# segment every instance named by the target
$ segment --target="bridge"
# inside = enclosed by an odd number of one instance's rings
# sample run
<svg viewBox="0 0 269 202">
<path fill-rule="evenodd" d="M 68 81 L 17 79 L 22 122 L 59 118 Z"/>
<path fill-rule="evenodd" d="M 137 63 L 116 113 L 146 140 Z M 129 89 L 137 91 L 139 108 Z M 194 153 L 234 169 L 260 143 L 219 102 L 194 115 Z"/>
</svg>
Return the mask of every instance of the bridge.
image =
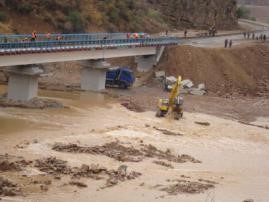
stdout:
<svg viewBox="0 0 269 202">
<path fill-rule="evenodd" d="M 100 91 L 105 88 L 105 82 L 106 70 L 111 66 L 104 60 L 110 58 L 135 56 L 138 70 L 142 71 L 146 71 L 158 63 L 165 47 L 179 44 L 179 38 L 175 37 L 151 37 L 145 34 L 141 36 L 134 38 L 129 33 L 94 33 L 90 34 L 53 34 L 49 35 L 41 34 L 37 35 L 36 41 L 31 41 L 31 35 L 0 35 L 0 67 L 4 67 L 8 69 L 9 74 L 8 93 L 8 99 L 27 101 L 37 96 L 38 86 L 38 78 L 43 71 L 38 64 L 73 61 L 80 61 L 82 66 L 81 77 L 81 89 L 86 90 Z"/>
</svg>

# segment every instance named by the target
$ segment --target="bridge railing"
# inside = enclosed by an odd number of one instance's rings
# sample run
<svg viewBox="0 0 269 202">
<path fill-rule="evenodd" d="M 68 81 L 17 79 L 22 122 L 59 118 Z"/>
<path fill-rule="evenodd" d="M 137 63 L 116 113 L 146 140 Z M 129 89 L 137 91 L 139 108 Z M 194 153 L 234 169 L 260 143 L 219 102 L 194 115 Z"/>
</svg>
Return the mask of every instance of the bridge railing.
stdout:
<svg viewBox="0 0 269 202">
<path fill-rule="evenodd" d="M 81 47 L 96 48 L 115 47 L 132 46 L 137 45 L 146 46 L 171 45 L 175 45 L 179 43 L 179 39 L 175 37 L 157 37 L 155 38 L 149 38 L 129 39 L 125 38 L 121 39 L 98 39 L 92 40 L 88 39 L 82 40 L 58 40 L 36 41 L 30 41 L 8 42 L 0 42 L 0 49 L 18 49 L 39 48 L 68 48 L 72 47 L 77 48 Z"/>
<path fill-rule="evenodd" d="M 62 40 L 101 40 L 105 38 L 108 39 L 118 39 L 127 38 L 127 33 L 84 33 L 80 34 L 37 34 L 36 41 L 44 41 L 61 39 Z M 22 35 L 0 35 L 0 43 L 5 42 L 11 43 L 13 42 L 30 41 L 31 39 L 31 35 L 29 34 L 26 34 Z"/>
</svg>

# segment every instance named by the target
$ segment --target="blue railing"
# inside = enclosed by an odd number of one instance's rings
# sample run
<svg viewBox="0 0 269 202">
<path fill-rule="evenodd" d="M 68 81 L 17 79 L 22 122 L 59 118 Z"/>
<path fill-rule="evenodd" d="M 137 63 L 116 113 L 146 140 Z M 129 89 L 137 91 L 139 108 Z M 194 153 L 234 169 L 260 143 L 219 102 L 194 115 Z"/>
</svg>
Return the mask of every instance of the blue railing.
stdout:
<svg viewBox="0 0 269 202">
<path fill-rule="evenodd" d="M 55 40 L 58 38 L 60 38 L 62 40 L 101 40 L 105 38 L 110 39 L 119 39 L 126 38 L 128 33 L 84 33 L 80 34 L 37 34 L 37 36 L 36 40 L 38 41 L 42 41 Z M 31 36 L 30 34 L 16 35 L 1 35 L 0 33 L 0 43 L 5 42 L 11 42 L 9 43 L 15 42 L 19 42 L 27 40 L 29 40 L 30 42 Z"/>
<path fill-rule="evenodd" d="M 0 35 L 0 53 L 18 52 L 18 53 L 30 50 L 33 51 L 62 50 L 86 48 L 110 48 L 132 46 L 162 46 L 175 45 L 179 44 L 179 38 L 175 37 L 171 37 L 137 38 L 127 38 L 127 33 L 99 33 L 97 34 L 67 34 L 61 35 L 60 39 L 56 41 L 57 34 L 51 35 L 49 39 L 46 38 L 46 35 L 38 35 L 35 41 L 23 40 L 26 37 L 32 37 L 29 35 Z"/>
</svg>

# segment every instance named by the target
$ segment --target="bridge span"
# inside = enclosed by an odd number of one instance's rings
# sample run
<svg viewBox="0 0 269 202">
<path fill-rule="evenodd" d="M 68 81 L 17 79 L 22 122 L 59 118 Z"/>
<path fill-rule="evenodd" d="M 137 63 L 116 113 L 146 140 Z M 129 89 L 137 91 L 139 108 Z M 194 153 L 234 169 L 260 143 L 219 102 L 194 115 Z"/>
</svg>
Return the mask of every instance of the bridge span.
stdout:
<svg viewBox="0 0 269 202">
<path fill-rule="evenodd" d="M 110 58 L 135 56 L 138 70 L 142 71 L 146 71 L 156 65 L 160 58 L 166 46 L 179 45 L 179 38 L 175 37 L 152 37 L 144 35 L 138 38 L 130 38 L 127 33 L 97 33 L 95 34 L 55 34 L 48 36 L 43 34 L 37 35 L 36 41 L 30 41 L 31 35 L 0 35 L 0 67 L 8 68 L 9 75 L 8 92 L 8 98 L 15 100 L 28 100 L 37 96 L 38 84 L 38 78 L 42 71 L 37 64 L 72 61 L 81 61 L 83 68 L 81 72 L 81 89 L 86 90 L 98 91 L 105 88 L 105 78 L 106 70 L 111 66 L 104 60 Z"/>
</svg>

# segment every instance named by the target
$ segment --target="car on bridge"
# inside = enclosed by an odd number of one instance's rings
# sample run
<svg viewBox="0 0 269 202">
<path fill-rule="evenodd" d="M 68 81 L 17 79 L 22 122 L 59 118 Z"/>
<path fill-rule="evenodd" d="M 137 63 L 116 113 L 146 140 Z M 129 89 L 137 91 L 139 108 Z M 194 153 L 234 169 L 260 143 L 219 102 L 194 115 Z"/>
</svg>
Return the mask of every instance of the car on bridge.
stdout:
<svg viewBox="0 0 269 202">
<path fill-rule="evenodd" d="M 109 69 L 106 74 L 106 87 L 118 87 L 122 89 L 126 89 L 130 87 L 134 84 L 135 80 L 135 78 L 134 74 L 132 70 L 126 67 L 121 67 L 119 68 L 113 69 Z"/>
</svg>

